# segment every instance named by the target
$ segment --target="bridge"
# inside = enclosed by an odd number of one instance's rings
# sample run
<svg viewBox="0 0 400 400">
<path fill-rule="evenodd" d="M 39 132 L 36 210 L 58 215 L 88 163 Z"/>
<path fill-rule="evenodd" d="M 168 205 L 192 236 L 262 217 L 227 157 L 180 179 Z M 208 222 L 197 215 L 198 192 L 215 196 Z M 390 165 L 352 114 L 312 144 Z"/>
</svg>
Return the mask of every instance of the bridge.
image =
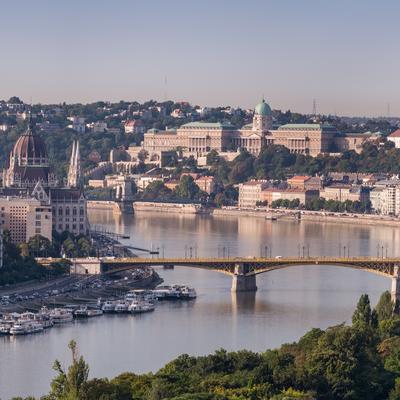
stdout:
<svg viewBox="0 0 400 400">
<path fill-rule="evenodd" d="M 236 257 L 234 258 L 104 258 L 101 260 L 103 273 L 109 274 L 127 270 L 134 267 L 153 266 L 176 266 L 198 268 L 206 269 L 227 274 L 232 276 L 232 291 L 236 292 L 245 291 L 253 291 L 257 290 L 256 281 L 256 275 L 269 272 L 280 269 L 308 265 L 333 266 L 363 270 L 391 278 L 392 282 L 391 292 L 393 302 L 400 301 L 400 258 L 346 257 L 348 258 L 326 257 L 314 257 L 294 258 L 290 257 L 260 258 L 256 257 L 252 258 Z"/>
<path fill-rule="evenodd" d="M 394 303 L 400 302 L 400 258 L 352 257 L 277 257 L 273 258 L 251 257 L 209 258 L 149 258 L 135 257 L 127 258 L 106 257 L 102 258 L 71 259 L 72 265 L 81 264 L 88 274 L 89 268 L 95 266 L 92 273 L 113 274 L 135 268 L 153 266 L 201 268 L 226 274 L 232 276 L 232 285 L 231 290 L 235 292 L 248 291 L 257 291 L 256 275 L 284 268 L 315 265 L 323 267 L 333 266 L 363 270 L 390 278 L 392 282 L 391 291 L 392 299 Z M 43 265 L 48 265 L 53 262 L 61 261 L 60 259 L 50 258 L 38 258 L 37 261 Z"/>
</svg>

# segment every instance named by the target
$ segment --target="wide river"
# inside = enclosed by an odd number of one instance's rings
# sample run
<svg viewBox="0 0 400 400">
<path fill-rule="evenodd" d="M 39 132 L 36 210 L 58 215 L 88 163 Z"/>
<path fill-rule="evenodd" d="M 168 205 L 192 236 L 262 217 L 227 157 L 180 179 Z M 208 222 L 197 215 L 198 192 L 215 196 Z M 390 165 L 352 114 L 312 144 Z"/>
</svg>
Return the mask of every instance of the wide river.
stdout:
<svg viewBox="0 0 400 400">
<path fill-rule="evenodd" d="M 256 294 L 235 295 L 230 293 L 231 277 L 220 273 L 178 266 L 173 270 L 157 270 L 166 283 L 188 284 L 197 290 L 198 298 L 191 302 L 165 302 L 158 305 L 154 313 L 139 316 L 109 315 L 83 322 L 77 322 L 39 334 L 23 337 L 0 337 L 0 398 L 4 400 L 14 396 L 40 395 L 48 392 L 50 382 L 54 374 L 52 363 L 58 358 L 66 367 L 71 360 L 67 345 L 72 338 L 77 341 L 80 352 L 90 365 L 91 377 L 112 377 L 125 371 L 140 373 L 157 370 L 166 363 L 182 353 L 197 355 L 206 354 L 220 348 L 231 350 L 246 349 L 262 351 L 299 339 L 305 332 L 314 327 L 325 328 L 332 325 L 350 321 L 353 310 L 360 294 L 369 293 L 373 305 L 384 290 L 390 289 L 390 279 L 370 273 L 346 268 L 320 265 L 286 268 L 257 276 L 258 290 Z M 145 213 L 135 216 L 115 216 L 110 212 L 91 212 L 91 224 L 114 232 L 130 234 L 130 239 L 123 242 L 142 248 L 158 247 L 167 256 L 195 255 L 200 256 L 253 256 L 272 251 L 272 256 L 305 254 L 316 255 L 339 255 L 339 249 L 351 255 L 377 255 L 377 247 L 383 246 L 390 256 L 400 256 L 400 228 L 390 227 L 342 224 L 287 221 L 266 221 L 262 219 L 243 217 L 210 217 L 186 215 L 163 215 L 159 213 Z"/>
</svg>

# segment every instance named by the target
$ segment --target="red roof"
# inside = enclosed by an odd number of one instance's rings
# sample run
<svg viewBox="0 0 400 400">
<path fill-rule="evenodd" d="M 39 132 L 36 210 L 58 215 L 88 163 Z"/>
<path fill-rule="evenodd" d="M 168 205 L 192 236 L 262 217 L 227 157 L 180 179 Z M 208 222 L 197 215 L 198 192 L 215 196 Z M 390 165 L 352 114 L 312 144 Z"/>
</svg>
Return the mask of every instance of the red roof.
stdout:
<svg viewBox="0 0 400 400">
<path fill-rule="evenodd" d="M 389 137 L 400 137 L 400 129 L 397 129 L 397 130 L 390 134 Z"/>
<path fill-rule="evenodd" d="M 297 176 L 293 176 L 293 177 L 288 179 L 288 181 L 296 181 L 294 180 L 301 181 L 305 181 L 311 178 L 309 177 L 311 176 L 307 176 L 295 175 Z"/>
</svg>

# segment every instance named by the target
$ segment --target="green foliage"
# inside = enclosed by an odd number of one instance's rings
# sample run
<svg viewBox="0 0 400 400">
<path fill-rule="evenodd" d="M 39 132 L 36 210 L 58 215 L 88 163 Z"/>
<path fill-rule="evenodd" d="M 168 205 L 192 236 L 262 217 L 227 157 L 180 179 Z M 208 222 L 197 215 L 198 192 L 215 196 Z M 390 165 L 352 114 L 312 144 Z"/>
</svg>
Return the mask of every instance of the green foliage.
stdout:
<svg viewBox="0 0 400 400">
<path fill-rule="evenodd" d="M 397 332 L 380 342 L 368 296 L 364 294 L 359 300 L 354 316 L 353 326 L 340 325 L 329 328 L 324 331 L 315 328 L 303 336 L 298 342 L 284 345 L 279 349 L 258 353 L 244 350 L 231 353 L 221 349 L 210 355 L 195 357 L 184 354 L 167 364 L 155 374 L 136 375 L 131 373 L 124 373 L 111 380 L 107 379 L 88 379 L 88 366 L 82 358 L 77 356 L 75 342 L 70 343 L 73 362 L 66 372 L 59 363 L 55 362 L 55 369 L 59 374 L 52 382 L 50 394 L 43 400 L 177 400 L 314 400 L 376 400 L 381 399 L 398 400 L 400 393 L 400 337 Z M 389 317 L 390 321 L 399 317 Z"/>
<path fill-rule="evenodd" d="M 280 207 L 292 209 L 298 209 L 300 206 L 300 200 L 298 199 L 289 200 L 287 199 L 279 199 L 272 202 L 271 205 L 272 208 L 280 208 Z"/>
<path fill-rule="evenodd" d="M 179 183 L 174 190 L 174 196 L 177 198 L 187 200 L 197 200 L 201 197 L 201 192 L 199 188 L 194 181 L 191 175 L 183 175 Z"/>
<path fill-rule="evenodd" d="M 113 188 L 98 188 L 89 187 L 85 188 L 85 195 L 88 200 L 96 200 L 111 201 L 115 199 L 115 189 Z"/>
<path fill-rule="evenodd" d="M 61 256 L 65 254 L 68 257 L 82 257 L 95 256 L 95 250 L 90 239 L 84 235 L 75 235 L 67 231 L 60 233 L 53 231 L 53 244 L 56 250 L 57 255 Z"/>
<path fill-rule="evenodd" d="M 45 400 L 82 400 L 84 399 L 83 395 L 85 391 L 85 385 L 87 384 L 89 371 L 89 367 L 84 360 L 82 356 L 78 357 L 76 342 L 72 340 L 69 344 L 72 356 L 72 363 L 66 372 L 62 367 L 61 364 L 57 359 L 55 362 L 53 368 L 58 374 L 53 380 L 51 384 L 51 391 Z"/>
<path fill-rule="evenodd" d="M 389 291 L 385 291 L 381 296 L 379 301 L 375 309 L 377 313 L 378 321 L 386 320 L 391 318 L 393 313 L 393 308 L 394 306 L 391 299 L 391 295 Z"/>
<path fill-rule="evenodd" d="M 55 247 L 49 239 L 40 235 L 35 235 L 29 239 L 28 244 L 27 242 L 29 254 L 35 257 L 58 257 L 57 251 Z"/>
<path fill-rule="evenodd" d="M 381 320 L 379 323 L 379 332 L 381 337 L 383 338 L 387 338 L 395 336 L 400 336 L 400 318 L 399 316 L 395 316 L 387 319 Z"/>
<path fill-rule="evenodd" d="M 11 242 L 11 237 L 9 231 L 5 230 L 3 239 L 4 249 L 4 266 L 0 270 L 0 285 L 13 284 L 25 281 L 42 279 L 48 277 L 53 277 L 62 275 L 68 272 L 66 266 L 56 265 L 50 265 L 48 268 L 38 264 L 34 257 L 39 256 L 48 256 L 57 255 L 53 246 L 48 239 L 38 235 L 32 238 L 28 244 L 24 243 L 17 246 Z"/>
<path fill-rule="evenodd" d="M 374 321 L 372 317 L 372 312 L 368 295 L 367 294 L 363 294 L 360 298 L 355 311 L 353 315 L 352 320 L 353 325 L 358 326 L 362 328 L 365 327 L 370 326 Z"/>
<path fill-rule="evenodd" d="M 324 210 L 330 212 L 339 212 L 362 213 L 369 213 L 371 210 L 371 202 L 364 202 L 347 200 L 343 202 L 338 201 L 334 200 L 326 200 L 323 198 L 314 198 L 305 203 L 305 209 L 315 211 Z"/>
<path fill-rule="evenodd" d="M 172 196 L 172 191 L 164 185 L 164 184 L 161 180 L 157 180 L 150 183 L 141 194 L 140 194 L 136 197 L 140 200 L 161 200 L 168 201 Z"/>
</svg>

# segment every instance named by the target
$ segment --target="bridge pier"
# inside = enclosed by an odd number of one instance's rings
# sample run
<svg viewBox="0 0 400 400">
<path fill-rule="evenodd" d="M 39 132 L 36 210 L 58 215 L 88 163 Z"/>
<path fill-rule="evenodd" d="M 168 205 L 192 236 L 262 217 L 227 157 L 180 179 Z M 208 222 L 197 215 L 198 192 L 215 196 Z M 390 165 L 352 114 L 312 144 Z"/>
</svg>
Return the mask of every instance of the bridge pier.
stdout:
<svg viewBox="0 0 400 400">
<path fill-rule="evenodd" d="M 395 307 L 395 309 L 397 309 L 400 301 L 400 269 L 398 265 L 394 265 L 394 273 L 392 277 L 391 294 L 391 298 L 393 303 Z"/>
<path fill-rule="evenodd" d="M 236 264 L 234 274 L 232 278 L 232 282 L 231 291 L 234 292 L 246 292 L 253 291 L 253 292 L 257 290 L 256 281 L 256 275 L 252 274 L 253 275 L 246 275 L 244 265 L 242 264 Z"/>
</svg>

